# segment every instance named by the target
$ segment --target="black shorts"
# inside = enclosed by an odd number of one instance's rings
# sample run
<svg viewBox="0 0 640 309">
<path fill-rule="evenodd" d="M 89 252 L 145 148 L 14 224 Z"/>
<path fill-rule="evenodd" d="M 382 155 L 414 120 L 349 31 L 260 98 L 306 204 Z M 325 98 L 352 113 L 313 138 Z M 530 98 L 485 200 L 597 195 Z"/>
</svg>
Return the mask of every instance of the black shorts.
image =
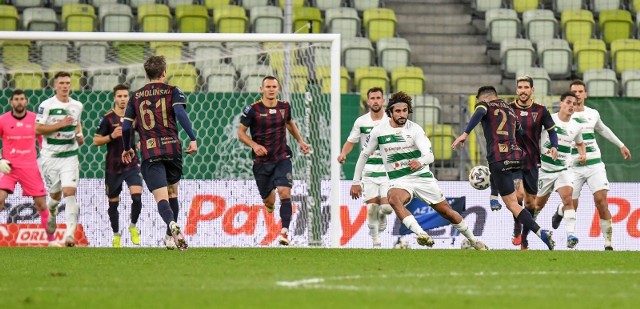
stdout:
<svg viewBox="0 0 640 309">
<path fill-rule="evenodd" d="M 142 178 L 140 172 L 140 170 L 136 168 L 119 174 L 113 174 L 105 173 L 105 187 L 108 198 L 114 198 L 119 196 L 122 191 L 122 184 L 124 180 L 128 187 L 135 186 L 142 186 Z"/>
<path fill-rule="evenodd" d="M 538 177 L 538 172 L 537 168 L 532 170 L 519 170 L 513 173 L 513 178 L 514 180 L 518 179 L 522 181 L 523 189 L 524 187 L 525 192 L 531 195 L 537 195 L 538 189 L 537 185 Z"/>
<path fill-rule="evenodd" d="M 509 160 L 505 161 L 499 161 L 488 164 L 494 184 L 497 186 L 499 194 L 504 197 L 515 192 L 514 179 L 513 173 L 518 171 L 521 165 L 520 161 L 513 161 Z"/>
<path fill-rule="evenodd" d="M 271 193 L 275 187 L 283 186 L 291 188 L 293 184 L 292 175 L 292 163 L 288 158 L 274 163 L 254 163 L 253 170 L 254 177 L 256 181 L 260 195 L 265 200 Z"/>
<path fill-rule="evenodd" d="M 157 189 L 178 183 L 182 176 L 182 156 L 173 156 L 171 157 L 155 157 L 144 160 L 141 165 L 141 172 L 148 189 L 152 192 Z"/>
</svg>

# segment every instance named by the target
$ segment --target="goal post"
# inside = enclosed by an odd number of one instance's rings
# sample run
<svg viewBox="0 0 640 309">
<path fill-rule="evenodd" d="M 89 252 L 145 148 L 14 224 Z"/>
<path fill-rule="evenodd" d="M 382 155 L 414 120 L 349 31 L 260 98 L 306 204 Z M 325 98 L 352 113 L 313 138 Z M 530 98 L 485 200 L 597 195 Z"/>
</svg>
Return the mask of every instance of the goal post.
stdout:
<svg viewBox="0 0 640 309">
<path fill-rule="evenodd" d="M 185 231 L 206 246 L 250 246 L 251 240 L 256 245 L 270 245 L 268 235 L 248 235 L 250 221 L 263 214 L 240 206 L 253 208 L 261 202 L 251 172 L 250 148 L 238 148 L 236 136 L 238 111 L 260 97 L 255 80 L 273 73 L 280 79 L 282 87 L 281 98 L 291 102 L 293 116 L 313 153 L 305 157 L 300 151 L 297 142 L 288 137 L 289 144 L 294 152 L 294 183 L 300 183 L 293 189 L 298 205 L 291 227 L 299 234 L 291 237 L 303 246 L 339 247 L 340 233 L 340 165 L 335 159 L 340 154 L 341 51 L 339 34 L 179 33 L 155 33 L 2 31 L 0 37 L 3 59 L 0 71 L 3 89 L 2 98 L 7 99 L 13 88 L 25 88 L 30 100 L 29 109 L 33 111 L 41 101 L 53 95 L 51 84 L 52 71 L 72 71 L 72 84 L 77 79 L 79 89 L 73 89 L 71 96 L 85 104 L 84 132 L 88 139 L 81 157 L 81 186 L 95 187 L 86 197 L 79 196 L 82 212 L 101 226 L 85 226 L 85 230 L 100 228 L 101 232 L 89 237 L 92 245 L 108 245 L 110 240 L 104 192 L 96 187 L 103 185 L 104 151 L 89 144 L 100 117 L 113 105 L 111 90 L 103 84 L 98 91 L 98 81 L 130 83 L 133 92 L 145 79 L 138 78 L 144 59 L 150 55 L 167 53 L 169 82 L 178 85 L 190 74 L 198 74 L 193 89 L 184 89 L 188 99 L 201 104 L 188 110 L 195 126 L 205 127 L 199 131 L 199 160 L 185 156 L 185 178 L 180 192 L 196 189 L 189 200 L 181 200 L 181 220 L 201 220 L 186 223 Z M 247 236 L 237 241 L 226 241 L 205 222 L 209 217 L 221 221 L 214 227 L 230 229 L 230 234 Z M 126 230 L 129 207 L 125 189 L 120 208 L 120 230 Z M 207 199 L 219 195 L 227 198 L 225 212 L 238 207 L 236 216 L 216 213 L 222 205 Z M 145 188 L 143 201 L 150 218 L 157 219 L 152 197 Z M 203 46 L 220 46 L 224 51 L 218 54 L 214 47 L 195 52 L 196 41 Z M 99 48 L 83 53 L 82 46 L 105 46 L 106 55 L 102 55 Z M 129 53 L 123 46 L 142 46 L 142 54 Z M 159 241 L 162 231 L 150 231 L 150 242 Z M 264 223 L 253 225 L 254 229 L 273 228 L 266 218 Z M 224 187 L 211 194 L 206 194 L 212 183 Z M 113 79 L 104 78 L 110 70 L 117 72 Z M 231 80 L 225 79 L 222 72 L 230 69 Z M 252 69 L 256 70 L 253 78 L 243 75 Z M 232 91 L 221 90 L 228 81 Z M 320 76 L 320 65 L 322 70 L 327 76 Z M 8 103 L 0 111 L 8 111 Z M 260 47 L 254 50 L 243 45 Z M 245 63 L 257 59 L 251 66 Z M 204 75 L 213 72 L 212 79 Z M 307 228 L 293 225 L 308 224 Z M 144 224 L 145 217 L 141 217 L 140 224 Z M 20 48 L 26 48 L 27 56 Z M 64 56 L 57 54 L 62 49 Z M 275 221 L 279 222 L 277 211 Z"/>
</svg>

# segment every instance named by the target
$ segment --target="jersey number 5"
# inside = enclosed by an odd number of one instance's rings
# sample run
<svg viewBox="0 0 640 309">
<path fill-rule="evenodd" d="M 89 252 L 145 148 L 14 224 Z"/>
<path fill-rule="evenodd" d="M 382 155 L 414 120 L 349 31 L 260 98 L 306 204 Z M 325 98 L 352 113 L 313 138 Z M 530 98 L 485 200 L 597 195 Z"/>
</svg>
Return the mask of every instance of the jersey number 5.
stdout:
<svg viewBox="0 0 640 309">
<path fill-rule="evenodd" d="M 149 130 L 153 129 L 156 125 L 156 121 L 154 112 L 150 108 L 152 104 L 150 100 L 146 100 L 140 103 L 139 109 L 142 125 L 145 130 Z M 162 122 L 165 127 L 169 126 L 168 125 L 166 102 L 165 98 L 162 98 L 155 103 L 155 109 L 161 108 L 162 114 Z"/>
</svg>

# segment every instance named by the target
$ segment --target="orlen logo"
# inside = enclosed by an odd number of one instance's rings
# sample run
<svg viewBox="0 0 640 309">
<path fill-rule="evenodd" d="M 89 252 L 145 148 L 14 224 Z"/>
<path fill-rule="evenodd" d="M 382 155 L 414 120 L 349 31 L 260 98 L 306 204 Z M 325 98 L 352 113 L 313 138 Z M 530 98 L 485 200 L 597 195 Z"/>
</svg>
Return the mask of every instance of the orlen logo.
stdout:
<svg viewBox="0 0 640 309">
<path fill-rule="evenodd" d="M 39 245 L 48 242 L 46 233 L 44 229 L 40 228 L 21 228 L 18 232 L 17 238 L 16 239 L 16 243 L 20 245 Z M 60 231 L 57 231 L 56 234 L 63 234 L 64 230 Z M 62 238 L 60 235 L 60 239 Z"/>
<path fill-rule="evenodd" d="M 629 236 L 635 238 L 640 238 L 640 209 L 636 209 L 632 211 L 632 207 L 630 202 L 627 199 L 618 197 L 611 197 L 607 198 L 612 217 L 611 219 L 612 223 L 623 223 L 626 219 L 626 230 Z M 592 237 L 599 237 L 601 232 L 600 223 L 600 217 L 598 211 L 595 209 L 589 236 Z M 618 207 L 618 211 L 614 212 L 611 206 L 614 205 Z"/>
</svg>

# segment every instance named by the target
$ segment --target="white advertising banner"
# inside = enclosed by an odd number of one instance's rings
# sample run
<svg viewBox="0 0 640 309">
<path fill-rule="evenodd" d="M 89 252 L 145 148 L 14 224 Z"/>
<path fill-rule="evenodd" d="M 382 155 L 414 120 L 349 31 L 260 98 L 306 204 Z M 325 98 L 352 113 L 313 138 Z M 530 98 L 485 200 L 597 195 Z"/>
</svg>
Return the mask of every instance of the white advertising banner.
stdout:
<svg viewBox="0 0 640 309">
<path fill-rule="evenodd" d="M 269 213 L 264 209 L 254 181 L 182 180 L 179 191 L 180 211 L 178 222 L 191 247 L 232 247 L 279 246 L 277 240 L 280 230 L 280 218 L 277 205 L 275 212 Z M 467 182 L 451 182 L 441 181 L 440 185 L 447 198 L 466 197 L 466 210 L 463 214 L 468 225 L 491 249 L 520 249 L 510 244 L 514 218 L 505 207 L 494 213 L 489 208 L 489 190 L 479 191 L 472 189 Z M 640 183 L 612 183 L 608 198 L 613 224 L 613 246 L 615 250 L 640 250 Z M 103 179 L 81 179 L 78 189 L 78 199 L 81 211 L 79 221 L 82 225 L 89 247 L 111 247 L 112 232 L 107 213 L 108 204 Z M 366 221 L 366 207 L 362 200 L 353 200 L 348 196 L 351 181 L 343 181 L 341 185 L 340 226 L 340 246 L 346 248 L 372 248 Z M 586 186 L 582 192 L 577 213 L 576 235 L 580 241 L 576 250 L 603 250 L 604 243 L 592 195 Z M 0 213 L 0 242 L 9 235 L 7 224 L 29 224 L 30 228 L 40 221 L 30 198 L 22 197 L 19 187 L 8 199 L 4 209 Z M 158 214 L 152 195 L 145 189 L 143 193 L 143 210 L 137 225 L 141 232 L 141 247 L 161 247 L 161 240 L 166 227 Z M 291 192 L 294 209 L 290 232 L 292 246 L 308 246 L 308 237 L 311 226 L 306 211 L 306 187 L 298 181 Z M 449 225 L 428 231 L 436 240 L 434 249 L 459 248 L 463 236 L 458 236 Z M 329 247 L 329 228 L 328 182 L 322 184 L 321 217 L 317 228 L 321 230 L 323 246 Z M 128 230 L 131 200 L 125 188 L 119 208 L 123 246 L 131 246 Z M 391 248 L 398 238 L 399 222 L 393 214 L 388 217 L 388 228 L 380 234 L 383 248 Z M 543 211 L 539 215 L 537 221 L 544 229 L 551 229 L 551 218 L 560 200 L 555 192 Z M 563 223 L 554 233 L 557 250 L 566 250 L 566 234 Z M 543 250 L 547 247 L 532 233 L 529 237 L 530 249 Z M 414 235 L 405 235 L 412 248 L 418 248 Z M 64 205 L 57 217 L 59 223 L 64 223 Z M 434 211 L 426 206 L 421 212 Z"/>
</svg>

